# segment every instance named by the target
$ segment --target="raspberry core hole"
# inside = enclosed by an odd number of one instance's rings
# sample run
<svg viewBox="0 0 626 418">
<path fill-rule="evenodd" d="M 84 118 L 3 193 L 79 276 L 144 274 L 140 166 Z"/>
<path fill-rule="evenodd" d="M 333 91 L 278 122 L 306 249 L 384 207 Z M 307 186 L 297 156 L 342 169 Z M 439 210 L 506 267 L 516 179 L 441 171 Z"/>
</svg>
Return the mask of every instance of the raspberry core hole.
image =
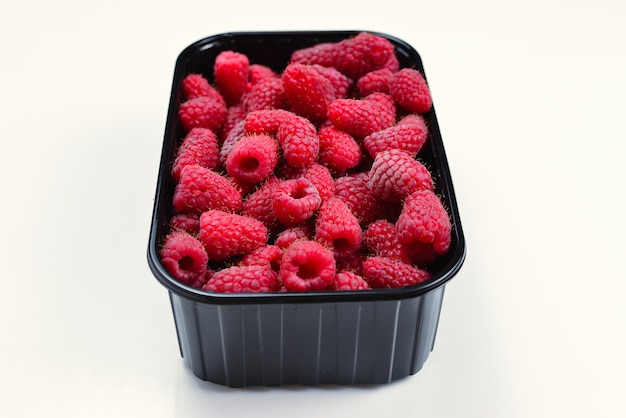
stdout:
<svg viewBox="0 0 626 418">
<path fill-rule="evenodd" d="M 309 263 L 300 264 L 299 266 L 297 276 L 305 280 L 311 279 L 318 276 L 319 272 L 319 270 L 318 266 L 314 263 L 308 262 Z"/>
<path fill-rule="evenodd" d="M 240 168 L 246 171 L 255 171 L 260 166 L 259 160 L 253 157 L 246 157 L 241 160 L 240 164 Z"/>
<path fill-rule="evenodd" d="M 186 271 L 192 270 L 194 265 L 194 261 L 192 257 L 190 256 L 183 256 L 178 262 L 178 264 L 181 270 Z"/>
<path fill-rule="evenodd" d="M 295 199 L 301 199 L 307 196 L 308 194 L 306 190 L 302 188 L 296 188 L 291 192 L 290 196 Z"/>
</svg>

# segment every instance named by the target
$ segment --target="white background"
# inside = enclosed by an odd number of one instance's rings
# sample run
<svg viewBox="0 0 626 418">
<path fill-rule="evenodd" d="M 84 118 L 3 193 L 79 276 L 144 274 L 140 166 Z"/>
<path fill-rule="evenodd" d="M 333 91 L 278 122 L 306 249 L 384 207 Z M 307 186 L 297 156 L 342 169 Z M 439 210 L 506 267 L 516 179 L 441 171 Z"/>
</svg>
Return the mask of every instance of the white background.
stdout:
<svg viewBox="0 0 626 418">
<path fill-rule="evenodd" d="M 286 417 L 401 416 L 436 417 L 625 417 L 623 394 L 626 387 L 626 290 L 624 196 L 626 156 L 626 9 L 621 1 L 527 1 L 509 4 L 499 1 L 314 1 L 103 1 L 23 1 L 0 5 L 0 221 L 0 299 L 0 416 L 7 417 Z M 232 30 L 365 29 L 393 34 L 414 46 L 423 58 L 452 172 L 468 247 L 466 264 L 447 286 L 435 348 L 420 373 L 388 385 L 359 387 L 300 387 L 231 389 L 197 380 L 180 359 L 167 292 L 149 272 L 145 252 L 174 63 L 181 49 L 201 38 Z"/>
</svg>

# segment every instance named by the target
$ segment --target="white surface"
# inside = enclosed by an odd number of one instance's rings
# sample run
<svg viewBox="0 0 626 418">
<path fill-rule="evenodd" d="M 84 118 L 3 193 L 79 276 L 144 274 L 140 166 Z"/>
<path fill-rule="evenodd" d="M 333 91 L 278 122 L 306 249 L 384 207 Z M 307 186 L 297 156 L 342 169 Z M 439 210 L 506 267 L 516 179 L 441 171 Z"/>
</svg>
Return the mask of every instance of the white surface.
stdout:
<svg viewBox="0 0 626 418">
<path fill-rule="evenodd" d="M 623 182 L 626 177 L 626 32 L 623 25 L 626 9 L 621 1 L 525 1 L 513 6 L 496 2 L 389 1 L 372 3 L 329 1 L 307 3 L 222 1 L 133 2 L 110 1 L 97 4 L 75 1 L 3 2 L 0 8 L 0 130 L 2 144 L 0 262 L 3 280 L 0 309 L 0 417 L 194 417 L 381 416 L 393 414 L 429 417 L 625 417 L 622 395 L 626 388 L 625 221 Z M 390 33 L 410 43 L 422 54 L 452 172 L 469 251 L 462 270 L 447 287 L 435 348 L 421 372 L 404 380 L 378 387 L 347 387 L 230 389 L 196 380 L 180 359 L 167 293 L 150 274 L 145 254 L 160 151 L 175 59 L 182 48 L 203 37 L 233 30 L 367 29 Z"/>
</svg>

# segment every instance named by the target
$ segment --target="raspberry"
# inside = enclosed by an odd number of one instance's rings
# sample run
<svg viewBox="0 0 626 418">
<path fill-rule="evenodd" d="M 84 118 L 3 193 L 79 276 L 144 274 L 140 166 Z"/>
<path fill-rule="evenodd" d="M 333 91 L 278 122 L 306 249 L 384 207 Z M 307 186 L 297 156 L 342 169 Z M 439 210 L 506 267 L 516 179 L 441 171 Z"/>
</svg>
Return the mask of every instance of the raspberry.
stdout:
<svg viewBox="0 0 626 418">
<path fill-rule="evenodd" d="M 283 109 L 267 109 L 263 110 L 251 111 L 246 116 L 244 126 L 245 131 L 250 134 L 265 134 L 273 136 L 278 132 L 278 128 L 286 121 L 297 116 L 293 113 Z"/>
<path fill-rule="evenodd" d="M 391 71 L 393 73 L 397 72 L 400 68 L 400 63 L 396 54 L 392 54 L 389 58 L 387 62 L 383 65 L 382 69 L 387 69 Z"/>
<path fill-rule="evenodd" d="M 278 273 L 283 253 L 283 249 L 276 245 L 265 245 L 254 250 L 244 256 L 239 265 L 244 266 L 256 265 L 261 266 L 268 266 Z"/>
<path fill-rule="evenodd" d="M 409 112 L 421 114 L 427 112 L 432 106 L 432 99 L 430 91 L 426 81 L 423 76 L 418 70 L 411 68 L 405 68 L 396 72 L 392 78 L 389 85 L 390 93 L 397 104 Z"/>
<path fill-rule="evenodd" d="M 198 97 L 210 97 L 219 101 L 223 101 L 223 99 L 219 92 L 212 86 L 204 76 L 200 74 L 193 73 L 188 75 L 183 79 L 181 84 L 187 100 Z"/>
<path fill-rule="evenodd" d="M 208 260 L 208 256 L 201 242 L 188 233 L 181 231 L 176 231 L 167 236 L 160 251 L 160 259 L 164 267 L 173 277 L 181 282 L 194 287 L 201 287 L 204 281 Z"/>
<path fill-rule="evenodd" d="M 372 71 L 364 75 L 357 80 L 357 88 L 360 95 L 364 97 L 376 92 L 389 93 L 389 84 L 394 73 L 388 68 L 383 68 L 383 69 Z"/>
<path fill-rule="evenodd" d="M 329 80 L 334 90 L 334 99 L 341 98 L 346 98 L 348 94 L 353 86 L 353 81 L 349 78 L 336 69 L 331 67 L 315 64 L 308 66 L 313 70 L 317 72 Z"/>
<path fill-rule="evenodd" d="M 333 290 L 366 290 L 371 288 L 364 278 L 352 272 L 348 271 L 344 271 L 336 274 L 332 283 L 330 287 L 332 291 Z"/>
<path fill-rule="evenodd" d="M 219 155 L 221 165 L 225 165 L 227 160 L 228 156 L 234 147 L 237 142 L 244 137 L 248 135 L 244 128 L 244 121 L 242 120 L 234 125 L 230 130 L 224 140 L 220 148 Z"/>
<path fill-rule="evenodd" d="M 324 202 L 319 209 L 316 219 L 315 226 L 315 241 L 332 249 L 335 254 L 347 254 L 356 252 L 360 248 L 362 240 L 362 231 L 358 220 L 351 211 L 348 205 L 338 198 L 334 197 Z"/>
<path fill-rule="evenodd" d="M 290 59 L 289 63 L 298 63 L 310 65 L 313 64 L 321 65 L 327 67 L 333 67 L 334 50 L 337 46 L 337 43 L 331 42 L 327 42 L 325 43 L 319 43 L 312 46 L 299 49 L 293 52 Z"/>
<path fill-rule="evenodd" d="M 340 41 L 331 51 L 333 67 L 354 80 L 356 80 L 368 72 L 382 68 L 394 54 L 394 46 L 390 41 L 380 36 L 371 33 L 363 32 L 351 38 Z"/>
<path fill-rule="evenodd" d="M 280 78 L 280 75 L 271 68 L 267 66 L 258 63 L 256 64 L 250 64 L 248 71 L 248 76 L 249 82 L 253 85 L 263 80 L 270 79 L 275 79 Z"/>
<path fill-rule="evenodd" d="M 369 186 L 369 176 L 368 172 L 361 172 L 340 177 L 335 180 L 335 196 L 345 202 L 359 221 L 361 225 L 365 226 L 374 221 L 385 217 L 386 213 L 386 204 L 374 196 Z"/>
<path fill-rule="evenodd" d="M 319 137 L 315 127 L 310 120 L 300 116 L 295 116 L 286 120 L 279 126 L 276 137 L 281 147 L 285 161 L 290 165 L 297 168 L 307 167 L 317 159 L 319 151 Z"/>
<path fill-rule="evenodd" d="M 223 143 L 233 129 L 239 125 L 244 119 L 247 113 L 245 108 L 243 104 L 237 104 L 230 106 L 227 110 L 227 114 L 224 122 L 218 135 L 219 143 Z"/>
<path fill-rule="evenodd" d="M 204 128 L 193 128 L 188 132 L 183 141 L 176 154 L 172 169 L 172 176 L 175 181 L 179 181 L 182 168 L 187 165 L 196 164 L 211 170 L 216 169 L 219 165 L 219 149 L 217 137 L 210 129 Z"/>
<path fill-rule="evenodd" d="M 433 189 L 433 182 L 431 174 L 423 164 L 401 150 L 391 149 L 378 153 L 372 165 L 370 173 L 369 185 L 373 194 L 383 201 L 390 202 L 400 202 L 409 195 L 417 190 L 426 189 Z"/>
<path fill-rule="evenodd" d="M 295 242 L 285 250 L 281 263 L 279 273 L 279 277 L 287 291 L 309 291 L 326 290 L 333 280 L 335 275 L 335 260 L 331 251 L 315 241 L 304 240 Z"/>
<path fill-rule="evenodd" d="M 428 130 L 423 118 L 418 115 L 412 114 L 405 117 L 395 125 L 380 131 L 371 134 L 364 138 L 363 145 L 374 159 L 379 152 L 391 149 L 399 149 L 414 157 L 418 154 L 426 141 L 428 136 Z"/>
<path fill-rule="evenodd" d="M 210 129 L 214 132 L 218 132 L 226 120 L 227 112 L 227 107 L 225 103 L 212 97 L 202 96 L 190 99 L 180 104 L 178 111 L 179 119 L 186 131 L 190 130 L 197 127 Z"/>
<path fill-rule="evenodd" d="M 327 126 L 320 129 L 318 134 L 320 143 L 319 158 L 319 162 L 327 167 L 334 173 L 342 173 L 358 165 L 362 157 L 361 147 L 352 136 L 331 126 Z"/>
<path fill-rule="evenodd" d="M 328 105 L 336 98 L 335 88 L 329 79 L 318 70 L 309 65 L 294 63 L 288 65 L 283 72 L 282 79 L 285 94 L 293 112 L 301 116 L 314 120 L 321 120 L 326 117 Z"/>
<path fill-rule="evenodd" d="M 408 264 L 412 262 L 406 249 L 399 240 L 396 231 L 395 225 L 386 220 L 378 220 L 368 225 L 363 235 L 365 245 L 374 255 L 398 260 Z"/>
<path fill-rule="evenodd" d="M 285 178 L 290 179 L 294 179 L 302 177 L 312 182 L 318 191 L 323 202 L 335 195 L 335 182 L 333 177 L 328 168 L 320 164 L 314 162 L 304 168 L 295 168 L 288 165 L 283 165 L 280 170 Z"/>
<path fill-rule="evenodd" d="M 187 232 L 191 234 L 197 234 L 199 231 L 199 215 L 191 213 L 181 213 L 175 215 L 170 218 L 169 225 L 171 231 L 183 231 Z"/>
<path fill-rule="evenodd" d="M 233 51 L 226 50 L 218 54 L 215 60 L 214 67 L 214 76 L 217 87 L 228 105 L 236 104 L 240 102 L 241 98 L 247 87 L 248 79 L 248 72 L 250 64 L 248 57 L 244 54 Z"/>
<path fill-rule="evenodd" d="M 201 288 L 204 290 L 222 293 L 261 293 L 278 291 L 280 288 L 280 283 L 278 280 L 277 273 L 267 266 L 250 265 L 252 266 L 232 266 L 216 272 L 206 284 Z"/>
<path fill-rule="evenodd" d="M 301 223 L 312 217 L 315 212 L 319 209 L 322 201 L 318 191 L 310 181 L 304 178 L 283 180 L 275 190 L 273 196 L 273 209 L 276 217 L 284 226 L 293 226 Z"/>
<path fill-rule="evenodd" d="M 250 88 L 243 96 L 242 101 L 248 112 L 252 111 L 270 109 L 283 109 L 288 106 L 288 102 L 282 80 L 278 78 L 268 78 L 259 81 Z"/>
<path fill-rule="evenodd" d="M 179 183 L 176 186 L 173 197 L 173 207 L 180 212 L 196 213 L 198 214 L 211 209 L 217 209 L 234 212 L 239 211 L 242 206 L 242 199 L 241 194 L 228 179 L 213 171 L 197 165 L 188 165 L 182 169 Z"/>
<path fill-rule="evenodd" d="M 375 93 L 363 99 L 338 99 L 333 101 L 328 107 L 328 118 L 334 127 L 348 133 L 359 140 L 374 132 L 379 131 L 394 125 L 396 116 L 394 111 L 387 105 L 383 103 L 377 95 L 381 95 L 384 93 Z"/>
<path fill-rule="evenodd" d="M 226 160 L 226 169 L 229 176 L 239 181 L 254 184 L 266 179 L 269 175 L 273 173 L 278 161 L 278 145 L 272 137 L 265 135 L 252 135 L 243 137 L 236 142 Z"/>
<path fill-rule="evenodd" d="M 276 237 L 274 244 L 280 248 L 284 249 L 288 247 L 295 242 L 301 240 L 312 240 L 314 237 L 314 227 L 310 226 L 308 223 L 304 223 L 291 227 L 285 229 L 280 232 Z"/>
<path fill-rule="evenodd" d="M 400 261 L 384 257 L 373 256 L 366 259 L 363 264 L 363 276 L 372 288 L 396 288 L 420 283 L 430 278 L 430 274 L 426 271 Z"/>
<path fill-rule="evenodd" d="M 451 222 L 447 212 L 438 196 L 431 190 L 421 190 L 415 192 L 407 197 L 400 215 L 396 224 L 396 229 L 399 240 L 405 246 L 416 263 L 427 263 L 444 254 L 449 250 L 451 239 Z"/>
<path fill-rule="evenodd" d="M 273 208 L 273 196 L 276 189 L 280 183 L 279 179 L 272 175 L 253 192 L 247 196 L 243 203 L 241 214 L 247 216 L 254 218 L 262 222 L 270 230 L 274 229 L 277 225 L 277 220 Z"/>
<path fill-rule="evenodd" d="M 268 237 L 268 231 L 261 221 L 245 216 L 218 210 L 209 210 L 201 214 L 200 219 L 200 228 L 199 237 L 205 248 L 210 259 L 221 261 L 236 255 L 244 255 L 262 246 L 266 245 Z"/>
</svg>

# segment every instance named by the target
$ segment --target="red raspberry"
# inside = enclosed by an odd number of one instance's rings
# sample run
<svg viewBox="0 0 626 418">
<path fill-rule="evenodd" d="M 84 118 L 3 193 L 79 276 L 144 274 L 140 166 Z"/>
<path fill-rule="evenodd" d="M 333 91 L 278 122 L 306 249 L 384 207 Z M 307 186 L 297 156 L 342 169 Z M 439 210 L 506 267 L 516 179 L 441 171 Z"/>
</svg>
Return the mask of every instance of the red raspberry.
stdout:
<svg viewBox="0 0 626 418">
<path fill-rule="evenodd" d="M 280 78 L 280 75 L 271 68 L 267 66 L 258 63 L 256 64 L 250 64 L 248 72 L 248 76 L 249 82 L 253 85 L 263 80 L 270 79 L 275 79 Z"/>
<path fill-rule="evenodd" d="M 289 63 L 299 63 L 309 65 L 315 64 L 327 67 L 333 67 L 334 50 L 337 46 L 337 43 L 331 42 L 324 43 L 319 43 L 312 46 L 299 49 L 293 52 L 290 59 Z"/>
<path fill-rule="evenodd" d="M 285 94 L 293 112 L 299 115 L 316 121 L 326 118 L 328 105 L 336 98 L 335 88 L 329 79 L 312 66 L 296 63 L 288 65 L 283 72 L 282 78 Z"/>
<path fill-rule="evenodd" d="M 351 38 L 340 41 L 332 50 L 332 61 L 335 68 L 354 80 L 356 80 L 368 72 L 382 68 L 388 62 L 395 52 L 393 44 L 385 38 L 371 33 L 363 32 Z"/>
<path fill-rule="evenodd" d="M 240 214 L 254 218 L 262 222 L 270 230 L 276 228 L 278 222 L 274 213 L 273 206 L 273 196 L 276 189 L 280 183 L 279 179 L 272 175 L 253 192 L 247 196 L 243 202 L 242 213 Z"/>
<path fill-rule="evenodd" d="M 187 232 L 191 234 L 197 234 L 199 231 L 199 215 L 192 213 L 181 213 L 175 215 L 170 218 L 169 225 L 171 231 L 183 231 Z"/>
<path fill-rule="evenodd" d="M 196 164 L 211 170 L 215 170 L 220 165 L 218 139 L 212 130 L 205 128 L 193 128 L 188 132 L 183 141 L 176 154 L 172 169 L 172 177 L 177 182 L 179 181 L 182 168 L 187 165 Z"/>
<path fill-rule="evenodd" d="M 389 93 L 389 84 L 394 73 L 388 68 L 383 68 L 383 69 L 372 71 L 359 78 L 357 82 L 357 89 L 362 98 L 376 92 Z"/>
<path fill-rule="evenodd" d="M 357 274 L 349 271 L 345 271 L 336 274 L 334 279 L 330 287 L 332 291 L 333 290 L 366 290 L 371 288 L 364 278 Z"/>
<path fill-rule="evenodd" d="M 400 261 L 384 257 L 369 257 L 363 264 L 363 276 L 372 288 L 396 288 L 420 283 L 430 278 L 430 274 L 426 271 Z"/>
<path fill-rule="evenodd" d="M 226 117 L 218 136 L 219 142 L 221 145 L 233 129 L 243 122 L 245 118 L 247 111 L 242 103 L 228 107 Z"/>
<path fill-rule="evenodd" d="M 275 190 L 273 196 L 273 206 L 274 214 L 281 224 L 288 226 L 294 226 L 303 222 L 311 218 L 320 207 L 322 201 L 318 191 L 310 181 L 304 178 L 292 179 L 282 181 Z"/>
<path fill-rule="evenodd" d="M 250 266 L 231 266 L 216 272 L 208 282 L 201 288 L 204 290 L 222 293 L 262 293 L 278 291 L 280 288 L 280 283 L 278 280 L 277 273 L 267 266 L 262 266 L 252 265 Z"/>
<path fill-rule="evenodd" d="M 248 135 L 244 128 L 244 121 L 240 121 L 232 127 L 225 138 L 220 148 L 219 155 L 221 165 L 225 165 L 227 160 L 228 156 L 234 147 L 237 142 L 244 137 Z"/>
<path fill-rule="evenodd" d="M 353 253 L 360 249 L 362 241 L 362 231 L 358 220 L 351 211 L 348 205 L 337 197 L 333 197 L 324 202 L 319 209 L 316 219 L 315 226 L 315 241 L 332 249 L 335 254 L 348 254 Z"/>
<path fill-rule="evenodd" d="M 280 232 L 276 237 L 274 244 L 280 248 L 284 249 L 288 247 L 295 242 L 301 240 L 312 240 L 314 237 L 314 227 L 306 223 L 290 227 L 285 229 Z"/>
<path fill-rule="evenodd" d="M 254 184 L 266 179 L 269 175 L 273 173 L 278 161 L 279 148 L 275 139 L 266 135 L 253 135 L 240 138 L 233 147 L 226 160 L 226 169 L 229 176 L 239 181 Z"/>
<path fill-rule="evenodd" d="M 308 241 L 304 240 L 294 242 L 291 246 L 286 249 L 283 256 L 279 273 L 279 277 L 287 291 L 307 291 L 326 290 L 333 280 L 335 275 L 335 260 L 331 251 L 315 241 Z"/>
<path fill-rule="evenodd" d="M 244 54 L 229 50 L 219 53 L 215 60 L 214 67 L 214 76 L 217 87 L 228 105 L 236 104 L 240 102 L 241 98 L 247 87 L 248 81 L 248 72 L 250 64 L 248 57 Z"/>
<path fill-rule="evenodd" d="M 268 266 L 278 273 L 283 255 L 283 249 L 276 245 L 266 245 L 256 249 L 244 256 L 239 265 L 244 266 L 256 265 L 261 266 Z"/>
<path fill-rule="evenodd" d="M 236 212 L 240 210 L 242 206 L 242 199 L 241 194 L 228 179 L 213 171 L 197 165 L 188 165 L 182 169 L 179 183 L 176 186 L 173 197 L 173 207 L 180 212 L 195 213 L 199 214 L 210 209 L 218 209 L 227 211 Z"/>
<path fill-rule="evenodd" d="M 294 179 L 302 177 L 312 182 L 318 191 L 323 202 L 335 195 L 335 181 L 331 173 L 328 168 L 320 164 L 314 162 L 304 168 L 295 168 L 288 165 L 284 165 L 280 167 L 280 171 L 285 178 L 290 179 Z"/>
<path fill-rule="evenodd" d="M 288 106 L 288 102 L 282 80 L 279 78 L 268 78 L 259 81 L 250 88 L 243 96 L 242 101 L 247 111 L 252 111 L 270 109 L 283 109 Z"/>
<path fill-rule="evenodd" d="M 396 229 L 399 240 L 406 248 L 416 263 L 427 263 L 444 254 L 449 250 L 451 239 L 451 222 L 448 214 L 438 196 L 431 190 L 421 190 L 415 192 L 407 197 L 404 206 L 396 224 Z"/>
<path fill-rule="evenodd" d="M 167 236 L 160 251 L 160 259 L 164 267 L 173 277 L 181 282 L 194 287 L 201 287 L 204 281 L 208 260 L 208 256 L 201 242 L 188 233 L 181 231 L 176 231 Z"/>
<path fill-rule="evenodd" d="M 219 101 L 224 101 L 223 98 L 217 90 L 212 86 L 210 84 L 206 78 L 200 74 L 193 73 L 188 75 L 183 79 L 181 84 L 187 100 L 198 97 L 210 97 Z"/>
<path fill-rule="evenodd" d="M 387 220 L 378 220 L 368 225 L 363 235 L 365 245 L 374 255 L 399 260 L 408 264 L 412 261 L 406 249 L 399 240 L 396 231 L 395 225 Z"/>
<path fill-rule="evenodd" d="M 432 106 L 432 99 L 429 87 L 423 76 L 418 70 L 411 68 L 404 68 L 395 73 L 389 85 L 390 93 L 397 104 L 409 112 L 421 114 L 427 112 Z"/>
<path fill-rule="evenodd" d="M 359 221 L 363 227 L 378 219 L 385 218 L 387 213 L 386 208 L 386 204 L 374 196 L 369 186 L 369 176 L 368 172 L 361 172 L 340 177 L 335 180 L 335 196 L 345 202 Z"/>
<path fill-rule="evenodd" d="M 368 135 L 374 132 L 379 131 L 394 125 L 396 116 L 394 111 L 389 105 L 382 102 L 380 94 L 386 96 L 382 93 L 375 93 L 363 99 L 338 99 L 333 101 L 328 107 L 328 118 L 334 127 L 350 134 L 358 140 L 361 140 Z"/>
<path fill-rule="evenodd" d="M 211 97 L 202 96 L 190 99 L 180 104 L 178 111 L 179 119 L 186 131 L 190 130 L 197 127 L 210 129 L 215 132 L 218 132 L 226 120 L 227 112 L 227 107 L 224 102 Z"/>
<path fill-rule="evenodd" d="M 266 134 L 272 136 L 276 135 L 280 126 L 286 121 L 297 116 L 293 113 L 283 109 L 267 109 L 263 110 L 251 111 L 246 115 L 244 127 L 245 131 L 250 134 Z"/>
<path fill-rule="evenodd" d="M 391 149 L 398 149 L 404 151 L 412 157 L 416 156 L 422 148 L 428 137 L 428 130 L 423 118 L 418 115 L 412 114 L 405 117 L 395 125 L 380 131 L 371 134 L 364 138 L 363 144 L 372 158 L 375 158 L 379 152 Z"/>
<path fill-rule="evenodd" d="M 341 98 L 346 98 L 351 90 L 353 86 L 353 81 L 349 78 L 336 69 L 331 67 L 314 64 L 309 66 L 312 69 L 316 71 L 323 76 L 328 79 L 333 87 L 334 91 L 334 99 Z"/>
<path fill-rule="evenodd" d="M 300 116 L 295 116 L 286 120 L 279 126 L 276 137 L 281 147 L 285 161 L 290 165 L 297 168 L 307 167 L 317 159 L 319 152 L 319 137 L 315 127 L 310 120 Z"/>
<path fill-rule="evenodd" d="M 386 202 L 400 202 L 409 195 L 417 190 L 426 189 L 434 189 L 433 180 L 431 174 L 423 164 L 401 150 L 391 149 L 378 153 L 372 165 L 370 172 L 369 185 L 374 195 Z"/>
<path fill-rule="evenodd" d="M 387 62 L 383 65 L 383 69 L 387 69 L 391 71 L 393 73 L 397 72 L 400 68 L 400 63 L 398 58 L 396 54 L 392 54 L 389 58 Z"/>
<path fill-rule="evenodd" d="M 335 173 L 342 173 L 349 169 L 356 167 L 361 160 L 362 156 L 361 147 L 352 136 L 331 126 L 327 126 L 319 129 L 319 140 L 320 144 L 319 157 L 319 162 Z"/>
<path fill-rule="evenodd" d="M 222 261 L 237 255 L 244 255 L 262 246 L 266 245 L 268 237 L 268 231 L 261 221 L 245 216 L 218 210 L 209 210 L 201 214 L 200 219 L 200 228 L 199 237 L 205 248 L 210 259 Z"/>
</svg>

